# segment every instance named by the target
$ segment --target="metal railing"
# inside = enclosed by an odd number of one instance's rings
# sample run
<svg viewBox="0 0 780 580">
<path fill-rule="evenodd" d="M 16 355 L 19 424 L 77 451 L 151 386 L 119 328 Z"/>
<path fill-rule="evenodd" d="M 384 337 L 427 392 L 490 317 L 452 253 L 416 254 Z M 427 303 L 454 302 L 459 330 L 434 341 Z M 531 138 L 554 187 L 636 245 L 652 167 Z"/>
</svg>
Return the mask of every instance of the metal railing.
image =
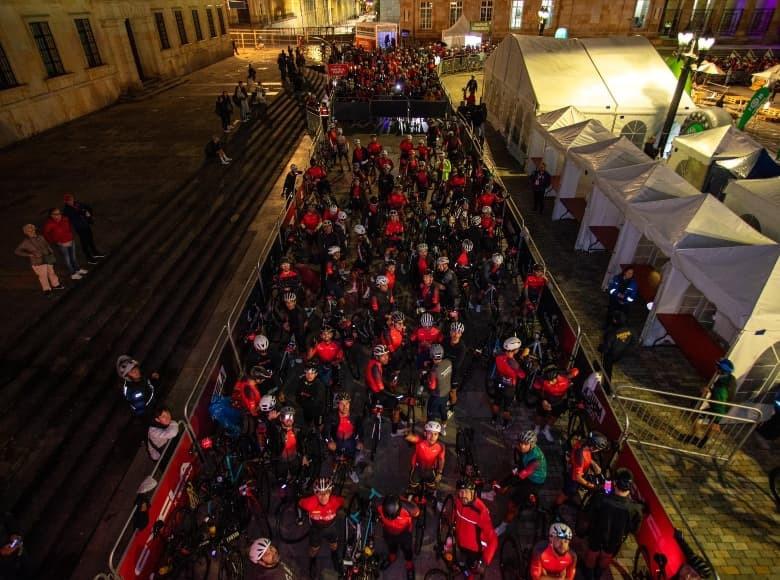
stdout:
<svg viewBox="0 0 780 580">
<path fill-rule="evenodd" d="M 438 65 L 438 73 L 440 77 L 447 74 L 455 74 L 465 72 L 473 72 L 482 70 L 487 54 L 483 52 L 461 55 L 443 58 Z"/>
<path fill-rule="evenodd" d="M 138 509 L 137 503 L 133 508 L 114 545 L 113 546 L 108 559 L 110 575 L 102 575 L 106 578 L 122 578 L 119 574 L 117 565 L 114 561 L 117 554 L 120 548 L 124 551 L 132 535 L 127 537 L 127 541 L 123 541 L 129 531 L 135 515 Z M 187 426 L 185 422 L 181 420 L 177 422 L 179 426 L 179 434 L 174 438 L 168 441 L 149 475 L 159 482 L 161 478 L 157 477 L 160 473 L 164 473 L 167 468 L 167 464 L 169 457 L 169 451 L 173 445 L 178 443 Z M 101 576 L 100 574 L 94 578 L 96 579 Z M 135 533 L 135 529 L 131 532 Z"/>
<path fill-rule="evenodd" d="M 709 458 L 727 465 L 742 446 L 761 420 L 762 412 L 754 407 L 730 403 L 716 403 L 728 409 L 727 413 L 723 414 L 707 410 L 712 402 L 704 398 L 632 386 L 620 386 L 615 389 L 614 398 L 620 402 L 618 409 L 630 418 L 632 429 L 629 440 L 640 442 L 644 445 L 695 456 Z"/>
<path fill-rule="evenodd" d="M 331 26 L 327 27 L 293 27 L 240 30 L 230 29 L 231 40 L 235 40 L 239 48 L 256 48 L 297 46 L 298 40 L 303 39 L 308 42 L 309 38 L 317 37 L 329 41 L 351 42 L 354 37 L 355 26 Z"/>
</svg>

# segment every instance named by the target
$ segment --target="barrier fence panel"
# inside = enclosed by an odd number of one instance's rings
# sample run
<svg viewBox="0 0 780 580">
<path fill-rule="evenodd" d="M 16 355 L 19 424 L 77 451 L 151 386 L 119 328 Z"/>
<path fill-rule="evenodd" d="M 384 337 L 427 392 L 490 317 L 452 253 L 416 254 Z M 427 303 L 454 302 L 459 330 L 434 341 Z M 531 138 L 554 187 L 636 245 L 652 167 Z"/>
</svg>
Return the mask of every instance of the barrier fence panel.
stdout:
<svg viewBox="0 0 780 580">
<path fill-rule="evenodd" d="M 618 386 L 615 391 L 615 397 L 620 403 L 619 409 L 626 414 L 631 423 L 631 440 L 640 441 L 645 445 L 691 455 L 706 457 L 728 464 L 735 453 L 750 435 L 761 420 L 762 412 L 754 407 L 729 403 L 720 403 L 728 412 L 720 414 L 711 410 L 710 401 L 702 398 L 632 386 Z"/>
</svg>

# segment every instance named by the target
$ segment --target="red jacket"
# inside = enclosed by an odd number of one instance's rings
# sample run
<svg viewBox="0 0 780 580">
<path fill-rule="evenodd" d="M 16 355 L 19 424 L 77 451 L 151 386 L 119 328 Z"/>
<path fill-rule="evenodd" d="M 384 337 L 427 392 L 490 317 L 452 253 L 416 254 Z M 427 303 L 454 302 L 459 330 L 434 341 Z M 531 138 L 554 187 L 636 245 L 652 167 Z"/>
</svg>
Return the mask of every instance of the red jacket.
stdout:
<svg viewBox="0 0 780 580">
<path fill-rule="evenodd" d="M 50 244 L 64 244 L 73 241 L 73 235 L 69 219 L 63 215 L 60 220 L 56 222 L 53 218 L 49 218 L 43 226 L 43 236 Z"/>
</svg>

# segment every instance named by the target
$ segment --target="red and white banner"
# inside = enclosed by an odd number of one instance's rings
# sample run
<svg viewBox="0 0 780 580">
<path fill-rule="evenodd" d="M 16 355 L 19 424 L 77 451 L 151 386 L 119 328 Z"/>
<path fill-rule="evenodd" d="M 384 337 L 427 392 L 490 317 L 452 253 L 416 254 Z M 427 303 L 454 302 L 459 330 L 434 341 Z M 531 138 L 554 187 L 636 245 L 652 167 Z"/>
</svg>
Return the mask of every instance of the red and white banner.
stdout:
<svg viewBox="0 0 780 580">
<path fill-rule="evenodd" d="M 327 65 L 328 75 L 331 78 L 341 78 L 347 76 L 349 69 L 349 65 L 344 63 L 336 63 Z"/>
</svg>

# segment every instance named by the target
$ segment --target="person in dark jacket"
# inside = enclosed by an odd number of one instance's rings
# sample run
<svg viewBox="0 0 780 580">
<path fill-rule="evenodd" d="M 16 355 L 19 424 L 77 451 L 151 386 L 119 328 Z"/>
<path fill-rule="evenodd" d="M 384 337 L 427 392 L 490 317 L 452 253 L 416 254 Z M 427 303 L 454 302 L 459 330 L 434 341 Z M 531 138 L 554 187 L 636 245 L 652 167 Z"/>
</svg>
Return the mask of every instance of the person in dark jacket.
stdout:
<svg viewBox="0 0 780 580">
<path fill-rule="evenodd" d="M 628 535 L 636 532 L 642 523 L 643 511 L 641 504 L 633 500 L 630 495 L 633 484 L 633 476 L 629 469 L 619 469 L 614 480 L 612 493 L 595 493 L 589 508 L 588 549 L 584 558 L 586 580 L 598 580 L 604 571 L 608 569 L 613 558 L 617 554 Z"/>
<path fill-rule="evenodd" d="M 298 170 L 297 166 L 294 164 L 290 164 L 290 170 L 286 176 L 283 187 L 282 196 L 288 199 L 292 198 L 295 195 L 296 189 L 297 176 L 302 174 L 302 172 Z"/>
<path fill-rule="evenodd" d="M 318 378 L 318 368 L 315 363 L 309 362 L 306 366 L 303 374 L 299 379 L 295 387 L 295 399 L 297 403 L 303 411 L 304 421 L 307 427 L 319 428 L 323 423 L 328 397 L 327 390 L 324 383 Z"/>
<path fill-rule="evenodd" d="M 215 108 L 215 113 L 220 117 L 223 130 L 226 133 L 230 131 L 231 120 L 233 109 L 233 105 L 231 101 L 231 98 L 226 91 L 223 91 L 221 95 L 217 97 Z"/>
<path fill-rule="evenodd" d="M 93 222 L 93 212 L 91 207 L 76 200 L 73 194 L 68 193 L 64 195 L 64 205 L 62 211 L 63 215 L 69 219 L 72 228 L 80 238 L 83 251 L 87 257 L 87 262 L 92 265 L 97 264 L 97 260 L 106 257 L 103 253 L 96 248 L 92 231 L 91 226 Z"/>
<path fill-rule="evenodd" d="M 551 176 L 546 170 L 546 166 L 544 162 L 541 162 L 539 166 L 529 177 L 533 194 L 534 205 L 533 209 L 539 213 L 543 213 L 544 207 L 544 200 L 547 189 L 550 187 L 551 181 Z"/>
<path fill-rule="evenodd" d="M 627 326 L 625 314 L 620 311 L 615 311 L 610 326 L 605 333 L 602 345 L 600 347 L 603 358 L 603 369 L 609 379 L 612 379 L 612 371 L 614 363 L 619 362 L 634 345 L 636 342 L 636 338 L 632 330 Z"/>
<path fill-rule="evenodd" d="M 224 151 L 223 145 L 218 135 L 214 135 L 210 141 L 206 145 L 204 149 L 205 155 L 207 159 L 219 159 L 222 165 L 229 165 L 232 159 L 228 157 Z"/>
<path fill-rule="evenodd" d="M 623 271 L 612 278 L 608 287 L 609 301 L 606 320 L 606 327 L 612 321 L 614 312 L 621 311 L 628 317 L 629 307 L 635 302 L 638 294 L 638 288 L 636 280 L 634 277 L 635 272 L 633 266 L 626 266 Z"/>
</svg>

